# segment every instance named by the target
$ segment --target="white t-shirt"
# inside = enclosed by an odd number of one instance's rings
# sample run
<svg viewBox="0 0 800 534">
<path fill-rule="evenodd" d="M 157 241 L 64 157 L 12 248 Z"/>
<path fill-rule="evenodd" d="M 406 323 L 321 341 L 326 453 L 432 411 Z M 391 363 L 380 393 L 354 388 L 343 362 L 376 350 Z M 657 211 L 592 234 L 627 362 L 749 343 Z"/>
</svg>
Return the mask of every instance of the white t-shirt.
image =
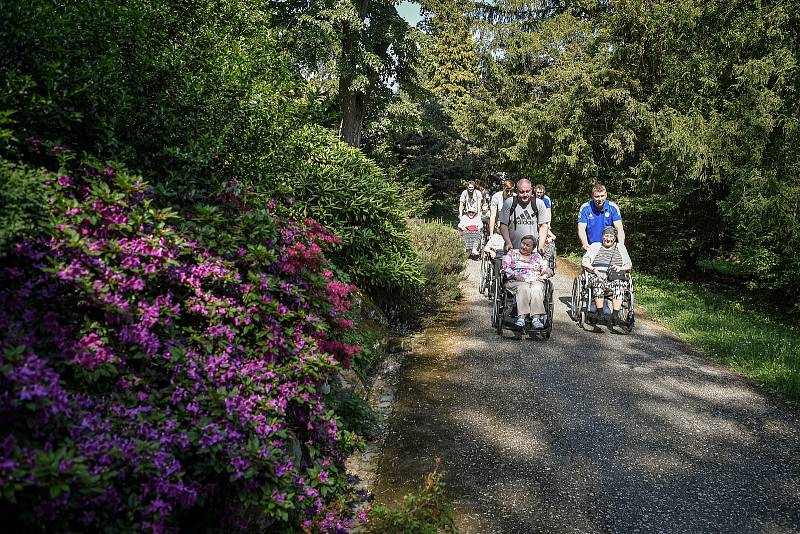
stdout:
<svg viewBox="0 0 800 534">
<path fill-rule="evenodd" d="M 465 189 L 462 193 L 460 199 L 460 204 L 462 212 L 473 211 L 477 213 L 481 213 L 482 196 L 481 192 L 477 189 L 474 190 L 471 199 L 469 195 L 469 191 Z"/>
<path fill-rule="evenodd" d="M 469 231 L 480 231 L 482 224 L 481 218 L 478 216 L 471 217 L 467 214 L 462 214 L 460 218 L 458 226 L 459 229 L 465 230 L 469 227 L 474 226 L 475 229 Z"/>
<path fill-rule="evenodd" d="M 494 231 L 496 232 L 499 230 L 500 218 L 500 214 L 503 206 L 504 200 L 503 192 L 502 190 L 495 193 L 491 196 L 490 205 L 490 215 L 493 209 L 496 214 Z"/>
</svg>

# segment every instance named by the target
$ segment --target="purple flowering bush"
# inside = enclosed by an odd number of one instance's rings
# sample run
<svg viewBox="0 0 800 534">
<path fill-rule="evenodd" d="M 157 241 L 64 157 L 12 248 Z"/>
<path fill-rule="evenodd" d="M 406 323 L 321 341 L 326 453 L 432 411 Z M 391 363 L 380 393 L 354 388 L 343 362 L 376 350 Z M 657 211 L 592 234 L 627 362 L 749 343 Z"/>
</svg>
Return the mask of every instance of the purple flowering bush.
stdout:
<svg viewBox="0 0 800 534">
<path fill-rule="evenodd" d="M 267 209 L 239 213 L 240 232 L 230 232 L 214 251 L 175 229 L 175 213 L 154 207 L 151 190 L 137 178 L 117 169 L 73 166 L 73 172 L 50 179 L 48 235 L 19 241 L 0 267 L 0 480 L 0 517 L 15 530 L 74 531 L 161 531 L 217 527 L 236 530 L 341 529 L 336 503 L 347 485 L 343 462 L 359 439 L 341 428 L 321 392 L 327 375 L 348 364 L 360 348 L 341 341 L 353 286 L 337 281 L 327 266 L 323 250 L 337 244 L 337 238 L 317 223 L 286 221 Z"/>
</svg>

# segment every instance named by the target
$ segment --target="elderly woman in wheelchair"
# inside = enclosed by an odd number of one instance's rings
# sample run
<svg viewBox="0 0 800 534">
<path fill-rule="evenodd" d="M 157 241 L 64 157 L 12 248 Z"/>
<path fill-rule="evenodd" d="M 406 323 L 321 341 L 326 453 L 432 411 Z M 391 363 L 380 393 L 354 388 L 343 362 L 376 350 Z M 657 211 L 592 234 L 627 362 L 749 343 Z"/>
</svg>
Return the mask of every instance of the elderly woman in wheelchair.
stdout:
<svg viewBox="0 0 800 534">
<path fill-rule="evenodd" d="M 478 256 L 483 244 L 483 223 L 474 208 L 470 208 L 467 213 L 461 215 L 458 226 L 458 231 L 464 243 L 465 249 L 470 256 Z"/>
<path fill-rule="evenodd" d="M 587 322 L 594 323 L 601 318 L 605 307 L 605 298 L 610 295 L 612 299 L 612 314 L 610 320 L 612 326 L 625 324 L 627 319 L 620 316 L 620 312 L 626 292 L 630 291 L 630 281 L 629 272 L 633 266 L 625 245 L 617 242 L 616 230 L 612 225 L 603 229 L 601 242 L 591 244 L 582 259 L 582 267 L 588 274 L 588 284 L 595 302 L 596 314 L 588 313 Z"/>
<path fill-rule="evenodd" d="M 530 317 L 532 329 L 544 329 L 547 321 L 545 305 L 545 295 L 546 287 L 545 280 L 553 275 L 553 271 L 546 260 L 535 250 L 535 238 L 528 234 L 521 239 L 519 249 L 513 249 L 504 256 L 502 264 L 502 271 L 507 277 L 505 287 L 515 294 L 517 313 L 516 327 L 524 327 L 526 318 Z"/>
</svg>

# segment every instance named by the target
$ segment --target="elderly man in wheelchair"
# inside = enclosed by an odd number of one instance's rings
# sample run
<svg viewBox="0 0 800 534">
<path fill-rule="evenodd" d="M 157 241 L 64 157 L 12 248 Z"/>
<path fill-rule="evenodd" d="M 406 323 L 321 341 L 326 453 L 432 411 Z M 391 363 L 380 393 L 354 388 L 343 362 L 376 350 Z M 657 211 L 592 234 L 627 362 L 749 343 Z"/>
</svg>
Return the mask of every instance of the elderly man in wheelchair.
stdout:
<svg viewBox="0 0 800 534">
<path fill-rule="evenodd" d="M 633 320 L 632 299 L 632 283 L 629 273 L 632 267 L 632 262 L 624 244 L 618 243 L 616 230 L 612 225 L 603 229 L 601 242 L 591 244 L 582 259 L 582 267 L 587 274 L 584 279 L 594 301 L 594 311 L 587 309 L 586 321 L 591 324 L 599 322 L 605 322 L 612 326 L 620 326 L 631 328 Z M 610 318 L 604 317 L 607 296 L 611 296 L 612 310 Z M 587 300 L 586 305 L 592 304 Z"/>
</svg>

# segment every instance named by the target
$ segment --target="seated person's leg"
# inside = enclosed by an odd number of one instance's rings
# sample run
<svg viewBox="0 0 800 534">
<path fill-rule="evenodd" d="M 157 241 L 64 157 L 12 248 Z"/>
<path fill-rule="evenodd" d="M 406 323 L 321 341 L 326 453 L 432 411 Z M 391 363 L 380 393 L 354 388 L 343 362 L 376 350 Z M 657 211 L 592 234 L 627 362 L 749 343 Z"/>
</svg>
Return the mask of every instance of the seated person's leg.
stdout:
<svg viewBox="0 0 800 534">
<path fill-rule="evenodd" d="M 613 309 L 617 311 L 621 309 L 622 302 L 625 293 L 627 289 L 627 282 L 624 280 L 615 280 L 610 282 L 610 288 L 612 295 L 613 301 Z"/>
<path fill-rule="evenodd" d="M 545 282 L 541 281 L 537 281 L 531 284 L 530 283 L 531 302 L 530 307 L 533 320 L 533 328 L 543 328 L 546 320 L 546 310 L 544 305 L 545 291 Z"/>
<path fill-rule="evenodd" d="M 612 319 L 612 324 L 619 324 L 623 322 L 622 318 L 620 316 L 620 312 L 624 293 L 627 289 L 627 282 L 624 280 L 615 280 L 610 283 L 612 294 L 612 302 L 613 306 Z"/>
<path fill-rule="evenodd" d="M 524 326 L 524 319 L 526 315 L 530 314 L 531 293 L 529 284 L 525 282 L 515 281 L 509 281 L 506 285 L 515 295 L 517 311 L 517 326 Z"/>
<path fill-rule="evenodd" d="M 602 315 L 604 309 L 605 289 L 605 281 L 601 280 L 595 275 L 593 275 L 592 288 L 592 294 L 595 302 L 596 312 L 598 315 Z"/>
<path fill-rule="evenodd" d="M 615 281 L 610 281 L 606 279 L 603 282 L 603 295 L 604 301 L 603 306 L 603 313 L 605 313 L 605 300 L 611 300 L 612 306 L 612 311 L 614 310 L 613 305 L 614 289 L 613 289 Z"/>
</svg>

